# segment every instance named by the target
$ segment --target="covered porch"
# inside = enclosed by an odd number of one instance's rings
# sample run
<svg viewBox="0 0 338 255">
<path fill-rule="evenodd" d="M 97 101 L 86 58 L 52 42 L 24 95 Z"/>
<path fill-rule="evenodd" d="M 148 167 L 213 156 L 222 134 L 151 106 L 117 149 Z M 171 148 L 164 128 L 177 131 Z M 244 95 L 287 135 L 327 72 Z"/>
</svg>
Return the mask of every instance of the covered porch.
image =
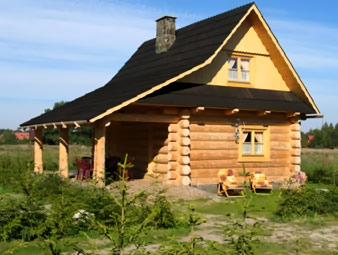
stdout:
<svg viewBox="0 0 338 255">
<path fill-rule="evenodd" d="M 109 162 L 113 159 L 122 158 L 127 154 L 134 159 L 132 173 L 132 178 L 136 179 L 140 179 L 144 178 L 146 174 L 153 174 L 163 181 L 171 184 L 182 185 L 190 185 L 190 168 L 189 164 L 190 160 L 189 156 L 190 150 L 189 126 L 190 110 L 171 107 L 167 108 L 159 107 L 152 107 L 140 105 L 134 105 L 121 112 L 113 113 L 91 124 L 89 123 L 68 122 L 39 125 L 33 127 L 35 131 L 34 144 L 34 171 L 38 173 L 43 173 L 43 128 L 58 128 L 59 132 L 59 175 L 67 179 L 69 175 L 69 129 L 73 127 L 80 127 L 90 125 L 93 129 L 93 146 L 92 150 L 93 164 L 93 178 L 98 185 L 103 186 L 106 184 L 106 175 L 112 174 L 105 171 L 109 170 Z"/>
</svg>

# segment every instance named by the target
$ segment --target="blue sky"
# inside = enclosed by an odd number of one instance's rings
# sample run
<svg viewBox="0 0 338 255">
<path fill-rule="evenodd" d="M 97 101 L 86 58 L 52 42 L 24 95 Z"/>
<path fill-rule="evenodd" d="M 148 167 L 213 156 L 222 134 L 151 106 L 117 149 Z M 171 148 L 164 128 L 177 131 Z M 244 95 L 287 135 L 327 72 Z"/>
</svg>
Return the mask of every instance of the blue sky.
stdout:
<svg viewBox="0 0 338 255">
<path fill-rule="evenodd" d="M 233 0 L 211 0 L 207 1 L 185 0 L 178 1 L 144 0 L 130 1 L 104 0 L 0 0 L 0 128 L 17 128 L 19 124 L 42 113 L 45 108 L 51 108 L 56 101 L 69 101 L 103 85 L 108 82 L 133 53 L 142 42 L 155 36 L 155 24 L 154 20 L 164 15 L 176 15 L 178 28 L 247 3 L 249 1 Z M 338 70 L 338 1 L 297 1 L 285 0 L 281 1 L 259 0 L 256 3 L 322 112 L 325 116 L 324 121 L 336 123 L 338 119 L 338 77 L 333 76 Z M 303 130 L 322 126 L 323 119 L 303 121 Z"/>
</svg>

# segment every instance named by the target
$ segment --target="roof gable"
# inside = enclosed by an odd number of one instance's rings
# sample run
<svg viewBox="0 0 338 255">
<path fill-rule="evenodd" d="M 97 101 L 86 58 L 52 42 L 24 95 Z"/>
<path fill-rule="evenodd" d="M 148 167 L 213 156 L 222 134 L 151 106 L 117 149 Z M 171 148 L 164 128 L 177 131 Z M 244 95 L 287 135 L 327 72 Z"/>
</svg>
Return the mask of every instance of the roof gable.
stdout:
<svg viewBox="0 0 338 255">
<path fill-rule="evenodd" d="M 155 39 L 144 42 L 134 54 L 113 78 L 106 85 L 75 100 L 61 107 L 37 117 L 21 125 L 22 126 L 27 126 L 46 123 L 50 123 L 70 121 L 87 121 L 94 122 L 174 82 L 211 63 L 238 28 L 253 10 L 262 21 L 261 15 L 254 3 L 251 3 L 199 22 L 187 26 L 176 31 L 176 40 L 172 47 L 165 53 L 159 54 L 155 54 Z M 309 100 L 318 113 L 319 112 L 310 96 L 307 92 L 305 86 L 303 86 L 304 98 Z M 262 28 L 267 26 L 264 20 Z"/>
</svg>

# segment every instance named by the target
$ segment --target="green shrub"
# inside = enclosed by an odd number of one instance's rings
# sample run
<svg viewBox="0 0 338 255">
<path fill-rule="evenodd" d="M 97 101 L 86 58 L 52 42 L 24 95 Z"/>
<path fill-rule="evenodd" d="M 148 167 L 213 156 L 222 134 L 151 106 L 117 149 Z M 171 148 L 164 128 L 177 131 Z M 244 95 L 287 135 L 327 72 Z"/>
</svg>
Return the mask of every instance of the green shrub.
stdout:
<svg viewBox="0 0 338 255">
<path fill-rule="evenodd" d="M 172 211 L 171 205 L 168 201 L 165 196 L 161 195 L 158 195 L 155 200 L 154 205 L 154 210 L 153 208 L 154 216 L 152 222 L 152 226 L 153 225 L 157 228 L 170 228 L 175 226 L 176 225 L 176 221 L 174 215 Z"/>
<path fill-rule="evenodd" d="M 333 188 L 327 191 L 317 190 L 310 189 L 306 187 L 303 187 L 298 189 L 287 189 L 281 191 L 281 197 L 279 203 L 279 207 L 276 214 L 282 218 L 287 219 L 299 217 L 309 216 L 311 217 L 316 215 L 335 214 L 338 209 L 338 190 Z"/>
</svg>

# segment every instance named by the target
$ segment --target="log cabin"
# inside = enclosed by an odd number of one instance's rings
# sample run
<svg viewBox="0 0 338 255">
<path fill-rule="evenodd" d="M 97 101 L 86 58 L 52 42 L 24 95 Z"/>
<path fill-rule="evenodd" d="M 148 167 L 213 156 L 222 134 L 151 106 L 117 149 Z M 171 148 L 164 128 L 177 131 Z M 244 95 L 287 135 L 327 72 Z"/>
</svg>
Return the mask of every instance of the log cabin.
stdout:
<svg viewBox="0 0 338 255">
<path fill-rule="evenodd" d="M 89 125 L 93 128 L 94 166 L 94 178 L 103 186 L 105 174 L 105 159 L 112 157 L 122 157 L 127 152 L 135 158 L 134 178 L 144 178 L 146 174 L 157 174 L 163 182 L 175 185 L 201 185 L 217 183 L 217 172 L 225 167 L 232 169 L 237 173 L 241 172 L 244 163 L 247 171 L 253 172 L 257 170 L 264 172 L 270 181 L 278 183 L 300 170 L 301 157 L 300 122 L 309 118 L 317 118 L 322 116 L 313 99 L 254 2 L 209 18 L 176 30 L 175 17 L 165 16 L 157 20 L 156 38 L 144 42 L 113 78 L 107 84 L 52 111 L 45 113 L 22 124 L 21 127 L 35 129 L 34 150 L 35 172 L 43 173 L 42 150 L 42 132 L 44 128 L 58 128 L 60 136 L 59 151 L 59 170 L 61 176 L 68 177 L 68 140 L 69 128 Z"/>
</svg>

